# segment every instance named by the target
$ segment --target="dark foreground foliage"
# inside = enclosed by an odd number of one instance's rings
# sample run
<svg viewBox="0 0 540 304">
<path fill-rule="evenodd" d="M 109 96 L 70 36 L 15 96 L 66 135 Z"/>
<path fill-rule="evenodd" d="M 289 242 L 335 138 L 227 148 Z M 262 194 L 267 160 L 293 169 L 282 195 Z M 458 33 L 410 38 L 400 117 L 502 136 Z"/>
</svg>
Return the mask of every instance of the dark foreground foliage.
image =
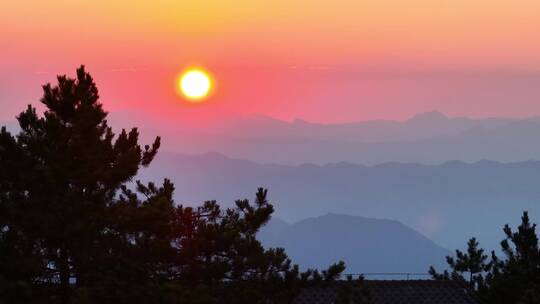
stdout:
<svg viewBox="0 0 540 304">
<path fill-rule="evenodd" d="M 138 142 L 139 133 L 136 128 L 115 135 L 106 120 L 107 114 L 98 101 L 98 91 L 90 75 L 81 66 L 75 79 L 59 76 L 57 86 L 45 85 L 41 102 L 47 110 L 41 117 L 31 105 L 17 117 L 22 131 L 14 137 L 3 127 L 0 132 L 0 303 L 289 303 L 301 288 L 335 280 L 345 268 L 342 261 L 321 272 L 310 270 L 303 272 L 288 259 L 283 249 L 264 249 L 256 238 L 257 231 L 271 218 L 273 207 L 268 201 L 266 189 L 258 189 L 254 201 L 237 200 L 234 208 L 222 209 L 216 201 L 209 201 L 196 208 L 176 205 L 173 200 L 174 185 L 167 179 L 162 184 L 131 182 L 140 168 L 150 165 L 160 146 L 159 137 L 150 145 L 142 147 Z"/>
<path fill-rule="evenodd" d="M 452 271 L 439 273 L 431 266 L 430 272 L 435 279 L 448 280 L 450 279 L 469 286 L 483 303 L 496 304 L 540 304 L 540 251 L 536 229 L 536 224 L 531 223 L 527 212 L 523 212 L 521 223 L 516 232 L 507 225 L 503 228 L 505 238 L 501 243 L 502 258 L 498 257 L 495 252 L 491 252 L 491 256 L 486 255 L 475 238 L 469 239 L 467 252 L 456 250 L 456 257 L 447 257 L 447 261 Z"/>
</svg>

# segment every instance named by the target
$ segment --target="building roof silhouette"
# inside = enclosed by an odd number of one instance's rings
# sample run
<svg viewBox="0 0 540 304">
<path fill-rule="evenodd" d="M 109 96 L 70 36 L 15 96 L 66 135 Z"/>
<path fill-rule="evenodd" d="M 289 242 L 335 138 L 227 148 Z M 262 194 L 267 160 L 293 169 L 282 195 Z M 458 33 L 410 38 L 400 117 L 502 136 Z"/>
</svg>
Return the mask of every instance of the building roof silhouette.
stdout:
<svg viewBox="0 0 540 304">
<path fill-rule="evenodd" d="M 422 280 L 366 280 L 363 285 L 358 285 L 353 288 L 362 288 L 359 286 L 366 286 L 371 299 L 370 304 L 479 304 L 467 289 L 452 281 Z M 293 304 L 333 304 L 338 300 L 339 294 L 339 283 L 330 286 L 309 288 L 302 291 L 299 295 L 293 302 Z M 357 299 L 352 299 L 350 304 L 363 303 Z"/>
</svg>

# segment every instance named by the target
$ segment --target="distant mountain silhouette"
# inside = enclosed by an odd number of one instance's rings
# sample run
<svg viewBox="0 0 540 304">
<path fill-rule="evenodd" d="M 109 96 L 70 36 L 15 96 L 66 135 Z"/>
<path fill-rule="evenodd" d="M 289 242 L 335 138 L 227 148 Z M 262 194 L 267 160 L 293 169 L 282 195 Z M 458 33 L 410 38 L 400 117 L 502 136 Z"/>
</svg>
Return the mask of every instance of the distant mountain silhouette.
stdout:
<svg viewBox="0 0 540 304">
<path fill-rule="evenodd" d="M 457 135 L 466 130 L 477 127 L 486 128 L 496 128 L 512 121 L 511 119 L 498 118 L 482 119 L 477 120 L 466 118 L 450 118 L 436 110 L 416 115 L 405 121 L 376 120 L 346 123 L 330 124 L 313 123 L 298 119 L 288 122 L 261 115 L 253 117 L 230 119 L 225 123 L 223 128 L 213 134 L 217 134 L 250 138 L 269 137 L 276 137 L 281 138 L 286 137 L 303 138 L 312 140 L 356 142 L 372 143 L 394 141 L 415 141 L 429 139 L 441 136 Z"/>
<path fill-rule="evenodd" d="M 540 122 L 539 118 L 517 119 L 495 118 L 482 119 L 450 118 L 441 113 L 435 111 L 417 115 L 405 121 L 391 121 L 379 120 L 338 124 L 321 124 L 298 120 L 287 122 L 263 116 L 231 118 L 213 122 L 213 126 L 186 127 L 180 119 L 173 127 L 159 127 L 159 123 L 151 123 L 142 121 L 133 121 L 133 115 L 119 115 L 111 114 L 111 120 L 115 125 L 122 126 L 138 125 L 149 136 L 161 135 L 164 139 L 163 144 L 163 151 L 194 154 L 217 152 L 233 157 L 264 163 L 292 164 L 311 163 L 320 164 L 343 161 L 373 165 L 388 162 L 415 162 L 427 164 L 437 164 L 450 160 L 458 160 L 472 162 L 484 159 L 504 162 L 540 159 L 540 142 L 537 138 L 540 133 Z"/>
<path fill-rule="evenodd" d="M 320 268 L 337 260 L 346 261 L 348 273 L 399 272 L 425 272 L 429 265 L 437 265 L 443 269 L 444 257 L 450 253 L 419 233 L 397 221 L 374 219 L 356 216 L 333 214 L 328 214 L 320 217 L 306 219 L 294 224 L 289 224 L 279 219 L 274 219 L 262 229 L 258 237 L 266 247 L 284 247 L 291 258 L 303 268 Z"/>
<path fill-rule="evenodd" d="M 519 217 L 522 210 L 530 210 L 532 218 L 540 218 L 540 161 L 531 161 L 506 164 L 488 161 L 482 161 L 470 164 L 457 161 L 448 162 L 441 165 L 430 165 L 387 163 L 375 166 L 367 166 L 348 163 L 337 163 L 322 165 L 309 164 L 294 166 L 263 164 L 229 158 L 217 153 L 198 155 L 187 155 L 160 153 L 151 167 L 140 172 L 143 179 L 157 180 L 168 177 L 175 183 L 177 202 L 196 205 L 205 200 L 215 199 L 230 206 L 235 199 L 252 197 L 257 186 L 269 187 L 271 201 L 276 205 L 276 216 L 289 221 L 296 221 L 310 217 L 316 217 L 330 212 L 378 218 L 396 219 L 422 233 L 447 248 L 455 248 L 463 246 L 466 239 L 472 236 L 477 236 L 482 245 L 488 248 L 497 248 L 501 237 L 501 225 Z"/>
<path fill-rule="evenodd" d="M 482 119 L 458 118 L 450 118 L 440 112 L 434 111 L 416 115 L 405 121 L 378 120 L 337 124 L 324 124 L 307 122 L 303 120 L 283 121 L 264 116 L 223 118 L 206 125 L 191 126 L 179 119 L 165 125 L 157 119 L 139 113 L 127 112 L 110 113 L 111 124 L 116 127 L 139 126 L 145 143 L 158 134 L 164 139 L 162 151 L 193 154 L 217 152 L 233 157 L 263 163 L 274 163 L 295 165 L 305 163 L 321 164 L 344 161 L 371 165 L 389 162 L 411 162 L 427 164 L 439 164 L 449 160 L 457 160 L 473 162 L 485 159 L 506 162 L 540 159 L 540 142 L 537 138 L 540 133 L 540 119 L 535 117 L 524 119 L 492 118 Z"/>
</svg>

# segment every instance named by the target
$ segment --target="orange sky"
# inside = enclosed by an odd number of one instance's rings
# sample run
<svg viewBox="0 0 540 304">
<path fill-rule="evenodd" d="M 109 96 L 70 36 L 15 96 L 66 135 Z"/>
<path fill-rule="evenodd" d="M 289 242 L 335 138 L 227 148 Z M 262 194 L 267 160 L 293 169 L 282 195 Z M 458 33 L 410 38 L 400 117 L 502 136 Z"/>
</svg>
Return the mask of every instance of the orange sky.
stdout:
<svg viewBox="0 0 540 304">
<path fill-rule="evenodd" d="M 437 109 L 452 115 L 487 116 L 520 116 L 540 113 L 540 88 L 540 1 L 461 0 L 445 1 L 424 0 L 332 1 L 258 1 L 254 0 L 220 1 L 168 1 L 162 0 L 114 1 L 47 1 L 28 0 L 24 1 L 1 1 L 0 7 L 0 104 L 5 111 L 0 120 L 6 119 L 39 97 L 39 83 L 53 80 L 53 74 L 72 73 L 77 65 L 83 63 L 96 75 L 108 109 L 149 109 L 167 111 L 184 105 L 177 102 L 171 83 L 176 72 L 191 64 L 201 64 L 213 72 L 220 87 L 209 104 L 195 111 L 238 113 L 243 114 L 261 113 L 287 119 L 298 117 L 318 121 L 343 121 L 376 118 L 403 118 L 418 112 Z"/>
</svg>

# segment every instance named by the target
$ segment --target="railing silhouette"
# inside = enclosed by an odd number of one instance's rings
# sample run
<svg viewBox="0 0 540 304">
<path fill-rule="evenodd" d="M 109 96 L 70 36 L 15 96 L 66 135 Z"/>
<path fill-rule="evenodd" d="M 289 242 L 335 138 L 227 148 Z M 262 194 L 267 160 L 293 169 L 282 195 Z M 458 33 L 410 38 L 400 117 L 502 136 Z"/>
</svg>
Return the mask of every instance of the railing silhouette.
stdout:
<svg viewBox="0 0 540 304">
<path fill-rule="evenodd" d="M 341 276 L 343 277 L 352 276 L 353 278 L 357 277 L 362 276 L 366 279 L 372 279 L 375 277 L 384 278 L 388 278 L 396 280 L 401 279 L 409 280 L 414 279 L 432 279 L 431 275 L 428 273 L 405 272 L 367 272 L 365 273 L 346 273 Z"/>
</svg>

